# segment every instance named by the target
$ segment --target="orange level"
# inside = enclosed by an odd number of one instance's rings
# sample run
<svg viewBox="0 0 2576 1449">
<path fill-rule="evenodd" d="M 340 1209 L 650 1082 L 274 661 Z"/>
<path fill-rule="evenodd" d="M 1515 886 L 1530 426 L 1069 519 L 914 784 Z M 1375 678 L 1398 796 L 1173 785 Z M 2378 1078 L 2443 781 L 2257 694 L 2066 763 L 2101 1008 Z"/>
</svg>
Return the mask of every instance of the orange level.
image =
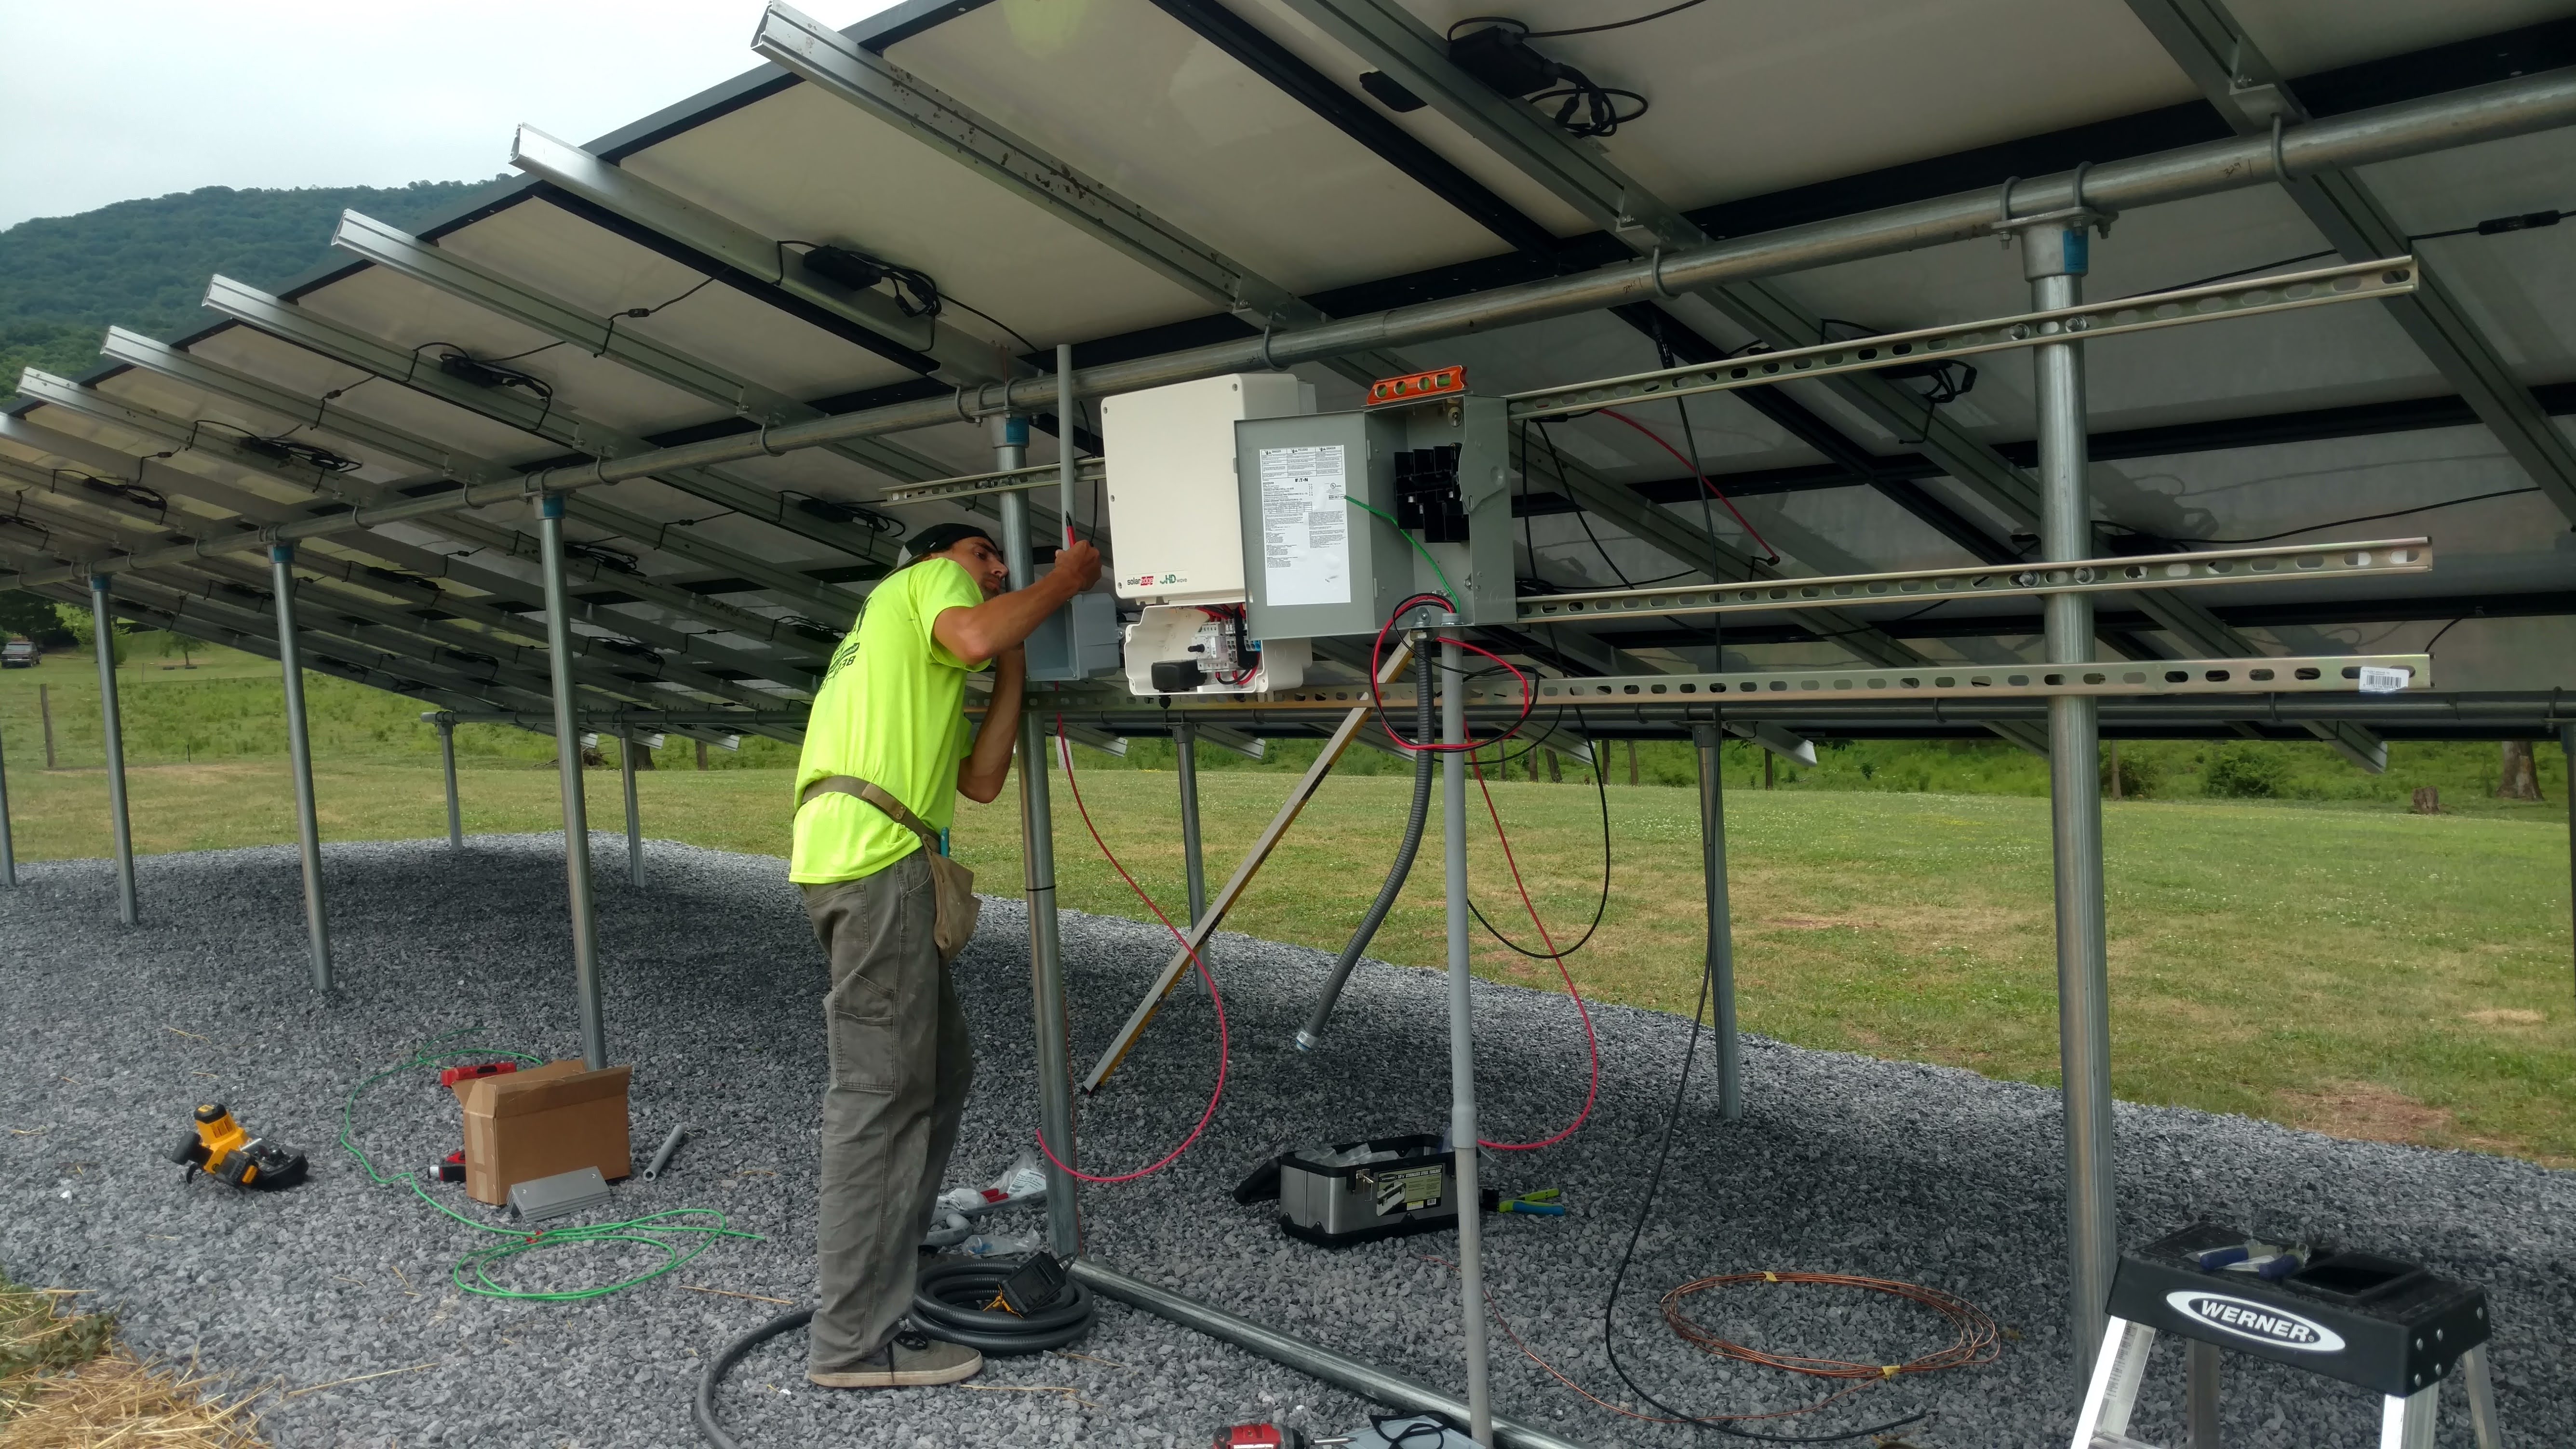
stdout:
<svg viewBox="0 0 2576 1449">
<path fill-rule="evenodd" d="M 1376 381 L 1370 386 L 1367 402 L 1372 406 L 1386 403 L 1418 400 L 1426 397 L 1464 393 L 1466 389 L 1463 366 L 1450 366 L 1419 373 Z"/>
</svg>

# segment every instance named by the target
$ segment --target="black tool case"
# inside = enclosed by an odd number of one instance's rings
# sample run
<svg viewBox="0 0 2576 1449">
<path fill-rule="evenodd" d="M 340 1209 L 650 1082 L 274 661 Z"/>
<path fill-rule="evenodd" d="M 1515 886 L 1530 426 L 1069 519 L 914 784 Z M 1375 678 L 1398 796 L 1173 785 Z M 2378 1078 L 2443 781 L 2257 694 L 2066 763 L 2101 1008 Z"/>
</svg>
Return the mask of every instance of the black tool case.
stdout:
<svg viewBox="0 0 2576 1449">
<path fill-rule="evenodd" d="M 1306 1242 L 1332 1247 L 1454 1227 L 1457 1220 L 1455 1158 L 1433 1134 L 1412 1134 L 1289 1152 L 1278 1160 L 1282 1231 Z"/>
<path fill-rule="evenodd" d="M 2446 1376 L 2463 1352 L 2488 1341 L 2489 1323 L 2484 1289 L 2436 1276 L 2422 1266 L 2360 1252 L 2322 1252 L 2277 1284 L 2243 1273 L 2199 1270 L 2198 1255 L 2245 1242 L 2243 1231 L 2200 1223 L 2121 1257 L 2108 1305 L 2112 1316 L 2308 1370 L 2386 1395 L 2405 1397 Z"/>
</svg>

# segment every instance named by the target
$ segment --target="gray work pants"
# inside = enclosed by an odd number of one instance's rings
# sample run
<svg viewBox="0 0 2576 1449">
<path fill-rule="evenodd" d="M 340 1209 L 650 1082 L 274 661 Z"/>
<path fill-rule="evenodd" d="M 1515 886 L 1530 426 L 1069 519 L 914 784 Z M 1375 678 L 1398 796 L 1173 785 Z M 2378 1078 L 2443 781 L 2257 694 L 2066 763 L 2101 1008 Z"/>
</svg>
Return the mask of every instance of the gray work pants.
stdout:
<svg viewBox="0 0 2576 1449">
<path fill-rule="evenodd" d="M 870 877 L 802 887 L 809 917 L 829 960 L 831 985 L 824 1002 L 831 1078 L 824 1093 L 817 1233 L 820 1293 L 809 1336 L 809 1367 L 818 1373 L 853 1370 L 893 1334 L 915 1291 L 918 1252 L 956 1139 L 972 1076 L 971 1040 L 952 984 L 938 960 L 933 938 L 934 896 L 927 859 L 917 851 Z"/>
</svg>

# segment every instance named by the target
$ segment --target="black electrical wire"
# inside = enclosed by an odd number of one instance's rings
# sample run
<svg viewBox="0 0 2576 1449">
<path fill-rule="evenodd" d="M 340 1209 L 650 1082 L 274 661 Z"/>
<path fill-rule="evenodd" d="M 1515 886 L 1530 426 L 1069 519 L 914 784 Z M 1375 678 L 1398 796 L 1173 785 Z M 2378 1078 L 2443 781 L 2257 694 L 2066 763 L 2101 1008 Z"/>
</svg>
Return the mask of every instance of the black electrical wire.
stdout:
<svg viewBox="0 0 2576 1449">
<path fill-rule="evenodd" d="M 692 1419 L 699 1436 L 714 1449 L 740 1449 L 740 1443 L 722 1429 L 715 1411 L 716 1396 L 726 1375 L 756 1348 L 771 1339 L 808 1325 L 815 1310 L 801 1307 L 778 1316 L 731 1341 L 700 1375 L 692 1403 Z"/>
<path fill-rule="evenodd" d="M 182 447 L 194 447 L 196 431 L 209 425 L 241 435 L 239 447 L 276 461 L 300 463 L 319 472 L 339 474 L 353 472 L 363 466 L 360 461 L 319 445 L 293 439 L 292 432 L 272 436 L 259 434 L 246 427 L 220 419 L 200 418 L 192 422 L 189 439 Z"/>
<path fill-rule="evenodd" d="M 613 342 L 618 322 L 622 319 L 645 319 L 694 295 L 716 279 L 714 274 L 709 274 L 698 283 L 679 294 L 661 303 L 648 307 L 629 308 L 609 314 L 599 348 L 593 351 L 593 357 L 603 356 Z"/>
<path fill-rule="evenodd" d="M 942 291 L 935 278 L 918 269 L 907 267 L 853 248 L 796 239 L 777 241 L 780 274 L 785 276 L 784 251 L 790 245 L 848 253 L 880 272 L 897 306 L 904 316 L 935 321 L 948 305 L 953 305 L 1006 332 L 1032 355 L 1040 350 L 1024 334 L 987 312 Z"/>
<path fill-rule="evenodd" d="M 440 369 L 472 386 L 491 388 L 520 388 L 536 395 L 542 400 L 541 411 L 532 423 L 522 425 L 527 431 L 542 434 L 556 395 L 552 384 L 532 373 L 507 365 L 511 360 L 562 345 L 558 341 L 503 358 L 481 359 L 459 344 L 442 340 L 422 343 L 411 349 L 411 361 L 402 380 L 407 387 L 414 380 L 424 352 L 433 347 L 449 349 L 435 359 Z"/>
<path fill-rule="evenodd" d="M 948 296 L 944 300 L 1006 332 L 1029 353 L 1034 354 L 1041 351 L 1033 342 L 1008 324 L 986 312 L 953 296 Z"/>
<path fill-rule="evenodd" d="M 944 1262 L 921 1269 L 909 1313 L 914 1326 L 924 1335 L 962 1344 L 992 1357 L 1031 1354 L 1060 1347 L 1085 1333 L 1096 1314 L 1096 1299 L 1084 1284 L 1070 1281 L 1057 1305 L 1025 1317 L 989 1308 L 1003 1282 L 1026 1261 L 1017 1257 Z M 774 1318 L 729 1342 L 700 1375 L 691 1406 L 691 1419 L 700 1438 L 714 1449 L 741 1449 L 740 1443 L 721 1427 L 715 1405 L 724 1379 L 760 1344 L 809 1325 L 814 1309 L 797 1308 Z"/>
<path fill-rule="evenodd" d="M 1545 422 L 1541 421 L 1534 425 L 1548 453 L 1561 492 L 1571 499 L 1572 493 L 1561 455 Z M 1606 565 L 1623 587 L 1637 587 L 1626 576 L 1595 535 L 1589 521 L 1588 512 L 1578 507 L 1576 512 L 1583 530 Z M 1524 480 L 1527 475 L 1526 461 L 1528 449 L 1524 438 Z M 1535 569 L 1536 557 L 1533 549 L 1532 560 Z"/>
<path fill-rule="evenodd" d="M 2188 546 L 2211 545 L 2247 545 L 2265 543 L 2306 533 L 2405 516 L 2499 498 L 2541 492 L 2539 487 L 2528 486 L 2490 492 L 2387 512 L 2346 518 L 2300 527 L 2269 535 L 2251 537 L 2177 540 Z"/>
<path fill-rule="evenodd" d="M 2409 235 L 2409 243 L 2471 234 L 2494 235 L 2555 226 L 2570 215 L 2576 215 L 2576 209 L 2546 209 L 2541 211 L 2488 218 L 2468 226 Z"/>
<path fill-rule="evenodd" d="M 1534 104 L 1562 98 L 1553 120 L 1572 137 L 1605 138 L 1615 135 L 1621 127 L 1642 118 L 1652 107 L 1643 94 L 1624 88 L 1602 86 L 1575 69 L 1559 63 L 1559 71 L 1570 84 L 1562 89 L 1543 92 L 1527 98 Z M 1619 112 L 1616 102 L 1622 98 L 1635 102 L 1634 110 Z M 1579 106 L 1584 111 L 1584 120 L 1574 119 Z"/>
<path fill-rule="evenodd" d="M 2467 226 L 2410 234 L 2404 239 L 2409 243 L 2474 234 L 2491 236 L 2555 225 L 2570 215 L 2576 215 L 2576 209 L 2541 211 L 2486 219 Z M 2338 249 L 2325 249 L 2124 295 L 2137 296 L 2191 288 L 2304 262 L 2340 256 Z"/>
<path fill-rule="evenodd" d="M 1699 994 L 1694 1010 L 1684 1060 L 1659 1145 L 1656 1162 L 1647 1179 L 1646 1190 L 1603 1303 L 1601 1318 L 1605 1352 L 1615 1373 L 1634 1395 L 1676 1420 L 1733 1437 L 1774 1443 L 1809 1444 L 1844 1442 L 1887 1433 L 1927 1417 L 1928 1411 L 1921 1411 L 1874 1426 L 1826 1435 L 1780 1435 L 1739 1428 L 1712 1418 L 1690 1415 L 1669 1405 L 1640 1386 L 1618 1359 L 1612 1313 L 1664 1176 L 1684 1103 L 1701 1033 L 1701 1017 L 1706 1013 L 1713 988 L 1714 956 L 1704 955 Z"/>
<path fill-rule="evenodd" d="M 2269 271 L 2275 268 L 2341 255 L 2336 249 L 2326 249 L 2249 266 L 2191 280 L 2158 286 L 2110 300 L 2124 300 L 2129 296 L 2142 296 L 2187 289 L 2233 278 Z"/>
<path fill-rule="evenodd" d="M 920 1269 L 908 1315 L 914 1327 L 926 1335 L 970 1347 L 988 1356 L 1027 1355 L 1061 1347 L 1086 1333 L 1097 1310 L 1093 1294 L 1083 1283 L 1069 1280 L 1057 1303 L 1024 1316 L 992 1306 L 1003 1283 L 1024 1265 L 1024 1257 L 946 1261 Z"/>
<path fill-rule="evenodd" d="M 1704 0 L 1683 0 L 1667 8 L 1621 21 L 1544 31 L 1530 31 L 1524 22 L 1504 17 L 1488 16 L 1473 16 L 1462 19 L 1449 27 L 1448 35 L 1453 38 L 1459 28 L 1476 23 L 1504 24 L 1520 29 L 1524 39 L 1550 38 L 1613 31 L 1646 23 L 1696 6 Z"/>
<path fill-rule="evenodd" d="M 1471 896 L 1468 901 L 1471 915 L 1495 941 L 1517 954 L 1528 958 L 1560 961 L 1580 950 L 1593 937 L 1606 913 L 1606 905 L 1611 892 L 1612 864 L 1610 821 L 1607 806 L 1604 762 L 1600 756 L 1601 742 L 1588 736 L 1595 752 L 1592 764 L 1600 810 L 1602 853 L 1602 884 L 1594 915 L 1580 938 L 1555 951 L 1533 951 L 1513 941 L 1483 916 Z M 1534 741 L 1529 749 L 1539 748 Z"/>
</svg>

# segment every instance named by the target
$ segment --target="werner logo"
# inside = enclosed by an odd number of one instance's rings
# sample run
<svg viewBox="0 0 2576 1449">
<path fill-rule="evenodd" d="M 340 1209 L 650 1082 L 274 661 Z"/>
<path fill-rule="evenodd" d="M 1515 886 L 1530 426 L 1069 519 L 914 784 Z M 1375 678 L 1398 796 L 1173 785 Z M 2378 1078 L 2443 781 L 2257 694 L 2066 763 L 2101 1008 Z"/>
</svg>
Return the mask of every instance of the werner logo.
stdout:
<svg viewBox="0 0 2576 1449">
<path fill-rule="evenodd" d="M 2334 1353 L 2343 1350 L 2346 1342 L 2331 1329 L 2306 1318 L 2275 1307 L 2205 1290 L 2185 1290 L 2166 1294 L 2168 1305 L 2175 1311 L 2211 1328 L 2254 1342 L 2301 1352 Z"/>
</svg>

